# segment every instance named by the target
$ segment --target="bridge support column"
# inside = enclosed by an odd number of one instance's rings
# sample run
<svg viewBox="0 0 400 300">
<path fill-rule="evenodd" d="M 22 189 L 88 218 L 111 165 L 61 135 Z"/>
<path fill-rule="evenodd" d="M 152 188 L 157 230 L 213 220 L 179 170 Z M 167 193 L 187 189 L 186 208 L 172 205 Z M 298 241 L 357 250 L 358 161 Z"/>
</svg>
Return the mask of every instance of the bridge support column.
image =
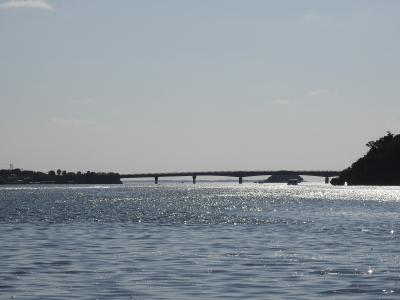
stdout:
<svg viewBox="0 0 400 300">
<path fill-rule="evenodd" d="M 155 181 L 155 184 L 158 184 L 158 176 L 156 176 L 154 177 Z"/>
<path fill-rule="evenodd" d="M 243 178 L 241 177 L 239 177 L 239 184 L 242 184 L 243 180 Z"/>
<path fill-rule="evenodd" d="M 329 184 L 329 177 L 325 177 L 325 183 L 328 184 Z"/>
<path fill-rule="evenodd" d="M 197 183 L 196 182 L 196 175 L 194 175 L 192 176 L 193 184 Z"/>
</svg>

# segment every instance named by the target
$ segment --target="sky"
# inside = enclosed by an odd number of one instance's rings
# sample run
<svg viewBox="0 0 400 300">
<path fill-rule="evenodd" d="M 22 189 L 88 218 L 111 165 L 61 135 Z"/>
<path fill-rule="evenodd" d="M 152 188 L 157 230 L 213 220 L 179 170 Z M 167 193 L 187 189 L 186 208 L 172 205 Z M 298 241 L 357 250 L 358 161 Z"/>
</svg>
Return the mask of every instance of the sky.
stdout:
<svg viewBox="0 0 400 300">
<path fill-rule="evenodd" d="M 389 132 L 400 133 L 400 1 L 338 0 L 333 1 L 195 0 L 0 0 L 0 168 L 7 168 L 10 162 L 21 169 L 46 170 L 139 172 L 231 170 L 342 170 L 367 152 L 366 143 Z"/>
</svg>

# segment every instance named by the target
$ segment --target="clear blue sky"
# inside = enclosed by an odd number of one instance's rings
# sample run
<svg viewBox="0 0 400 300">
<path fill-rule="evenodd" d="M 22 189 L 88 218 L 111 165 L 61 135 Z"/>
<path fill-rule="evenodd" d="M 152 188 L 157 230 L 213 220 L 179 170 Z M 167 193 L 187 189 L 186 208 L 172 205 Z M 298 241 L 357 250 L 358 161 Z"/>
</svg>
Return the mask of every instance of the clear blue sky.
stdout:
<svg viewBox="0 0 400 300">
<path fill-rule="evenodd" d="M 131 172 L 197 170 L 276 169 L 343 169 L 366 152 L 365 143 L 382 135 L 388 130 L 398 134 L 400 125 L 400 1 L 266 1 L 204 0 L 200 1 L 64 0 L 2 0 L 0 4 L 0 163 L 14 162 L 15 167 L 43 170 L 57 169 Z"/>
</svg>

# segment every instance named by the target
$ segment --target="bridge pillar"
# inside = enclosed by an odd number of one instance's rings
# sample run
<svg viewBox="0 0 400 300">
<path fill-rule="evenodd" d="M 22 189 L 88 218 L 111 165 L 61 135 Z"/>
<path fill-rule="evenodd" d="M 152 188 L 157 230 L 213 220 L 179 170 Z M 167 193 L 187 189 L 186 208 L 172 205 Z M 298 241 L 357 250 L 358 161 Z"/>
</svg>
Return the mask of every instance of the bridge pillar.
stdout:
<svg viewBox="0 0 400 300">
<path fill-rule="evenodd" d="M 196 182 L 196 175 L 194 175 L 192 176 L 193 184 L 197 183 Z"/>
<path fill-rule="evenodd" d="M 239 184 L 242 184 L 243 180 L 243 178 L 241 177 L 239 177 Z"/>
<path fill-rule="evenodd" d="M 325 177 L 325 183 L 328 184 L 329 184 L 329 177 Z"/>
<path fill-rule="evenodd" d="M 158 184 L 158 176 L 156 176 L 154 177 L 155 181 L 155 184 Z"/>
</svg>

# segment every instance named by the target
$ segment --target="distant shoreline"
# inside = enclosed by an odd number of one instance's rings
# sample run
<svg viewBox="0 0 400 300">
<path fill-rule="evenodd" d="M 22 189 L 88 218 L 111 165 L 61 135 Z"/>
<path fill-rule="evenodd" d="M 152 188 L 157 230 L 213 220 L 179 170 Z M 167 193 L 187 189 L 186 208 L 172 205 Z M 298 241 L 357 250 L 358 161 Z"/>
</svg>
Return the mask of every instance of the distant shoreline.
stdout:
<svg viewBox="0 0 400 300">
<path fill-rule="evenodd" d="M 88 171 L 86 173 L 78 172 L 77 173 L 58 170 L 56 171 L 49 171 L 48 173 L 16 169 L 6 170 L 0 170 L 0 184 L 8 184 L 12 185 L 21 184 L 122 184 L 119 173 L 99 173 Z"/>
</svg>

